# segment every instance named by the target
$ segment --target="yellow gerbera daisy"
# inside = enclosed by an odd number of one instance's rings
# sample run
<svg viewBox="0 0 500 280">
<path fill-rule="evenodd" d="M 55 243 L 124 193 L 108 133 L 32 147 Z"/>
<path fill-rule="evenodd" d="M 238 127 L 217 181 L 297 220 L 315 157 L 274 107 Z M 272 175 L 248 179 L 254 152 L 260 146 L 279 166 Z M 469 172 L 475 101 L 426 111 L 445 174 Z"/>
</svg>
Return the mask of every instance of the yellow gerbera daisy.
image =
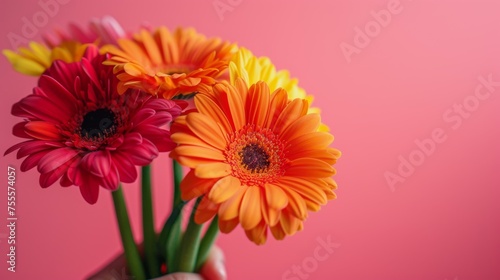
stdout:
<svg viewBox="0 0 500 280">
<path fill-rule="evenodd" d="M 251 51 L 245 48 L 241 47 L 231 60 L 229 64 L 230 78 L 231 83 L 233 84 L 237 78 L 241 78 L 249 85 L 255 84 L 259 81 L 263 81 L 268 84 L 271 92 L 279 88 L 283 88 L 288 94 L 290 100 L 297 98 L 306 99 L 310 105 L 313 101 L 313 95 L 307 95 L 304 89 L 298 86 L 298 80 L 295 78 L 290 78 L 290 73 L 286 70 L 277 71 L 275 66 L 268 57 L 257 57 L 253 55 Z M 309 113 L 320 113 L 319 108 L 310 107 Z M 321 123 L 320 128 L 321 131 L 328 131 L 328 127 Z"/>
<path fill-rule="evenodd" d="M 268 227 L 276 239 L 281 239 L 302 229 L 303 223 L 307 216 L 307 210 L 316 211 L 329 200 L 336 197 L 333 191 L 337 186 L 331 177 L 336 172 L 332 166 L 340 156 L 340 151 L 329 147 L 333 140 L 333 136 L 326 132 L 319 132 L 320 116 L 314 113 L 307 114 L 309 106 L 306 100 L 298 98 L 290 101 L 285 90 L 279 88 L 271 94 L 266 82 L 258 82 L 249 88 L 241 78 L 234 81 L 234 86 L 227 83 L 216 84 L 211 94 L 197 94 L 194 99 L 197 111 L 177 118 L 172 127 L 172 140 L 179 145 L 169 155 L 182 164 L 192 169 L 181 183 L 182 199 L 187 200 L 203 196 L 195 214 L 195 221 L 202 224 L 218 213 L 220 230 L 225 233 L 230 232 L 240 223 L 249 239 L 258 244 L 263 244 L 266 240 Z"/>
<path fill-rule="evenodd" d="M 23 47 L 19 48 L 17 53 L 11 50 L 3 50 L 3 53 L 12 65 L 15 70 L 23 74 L 34 76 L 39 76 L 45 72 L 45 70 L 49 68 L 55 60 L 62 60 L 68 63 L 80 61 L 88 45 L 75 41 L 64 41 L 58 47 L 50 48 L 42 44 L 35 42 L 30 42 L 29 48 Z"/>
<path fill-rule="evenodd" d="M 105 64 L 116 66 L 114 70 L 120 81 L 119 86 L 119 92 L 123 92 L 128 88 L 135 88 L 169 99 L 180 94 L 184 95 L 198 92 L 211 86 L 221 77 L 228 65 L 230 59 L 236 51 L 236 45 L 222 41 L 218 38 L 212 38 L 208 39 L 191 28 L 186 29 L 178 28 L 172 33 L 165 27 L 161 27 L 151 32 L 144 29 L 130 39 L 123 39 L 118 41 L 118 46 L 105 46 L 101 51 L 110 53 L 112 56 Z"/>
</svg>

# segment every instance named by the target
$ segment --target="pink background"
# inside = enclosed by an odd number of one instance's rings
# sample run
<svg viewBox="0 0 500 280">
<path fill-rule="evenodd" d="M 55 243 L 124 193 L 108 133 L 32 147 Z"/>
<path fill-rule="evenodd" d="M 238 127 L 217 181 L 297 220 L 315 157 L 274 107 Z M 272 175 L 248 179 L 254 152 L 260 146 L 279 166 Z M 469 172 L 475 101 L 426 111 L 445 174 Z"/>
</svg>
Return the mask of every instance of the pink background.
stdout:
<svg viewBox="0 0 500 280">
<path fill-rule="evenodd" d="M 500 81 L 500 6 L 497 1 L 401 1 L 384 28 L 375 23 L 373 14 L 392 5 L 390 0 L 372 1 L 257 1 L 219 0 L 234 6 L 219 17 L 211 1 L 83 1 L 69 0 L 47 23 L 39 28 L 38 35 L 71 21 L 83 24 L 92 17 L 113 15 L 130 31 L 147 21 L 154 25 L 193 26 L 206 35 L 223 37 L 247 47 L 259 55 L 268 55 L 278 67 L 289 69 L 307 91 L 315 95 L 315 104 L 323 109 L 323 118 L 336 138 L 334 145 L 344 152 L 337 165 L 338 197 L 319 212 L 311 214 L 305 225 L 305 230 L 280 242 L 270 239 L 265 246 L 256 246 L 248 241 L 240 227 L 229 235 L 221 235 L 217 243 L 226 253 L 229 279 L 427 279 L 431 280 L 500 279 L 500 189 L 500 86 L 483 87 L 477 77 Z M 63 189 L 56 185 L 44 190 L 38 186 L 38 174 L 35 170 L 17 175 L 17 273 L 8 273 L 6 261 L 6 206 L 0 206 L 0 279 L 81 279 L 121 251 L 109 193 L 103 191 L 96 206 L 88 206 L 76 188 Z M 2 55 L 1 61 L 1 151 L 19 141 L 10 134 L 12 125 L 20 121 L 9 114 L 11 105 L 30 92 L 36 80 L 13 72 Z M 11 31 L 22 36 L 23 16 L 31 21 L 34 14 L 42 10 L 37 0 L 3 1 L 1 10 L 0 49 L 12 48 L 7 36 Z M 170 200 L 167 181 L 159 175 L 169 169 L 167 156 L 163 155 L 154 165 L 157 219 L 158 224 L 165 218 Z M 137 185 L 126 185 L 126 193 L 136 233 L 140 235 L 139 200 Z M 320 244 L 318 238 L 336 243 L 336 247 L 320 260 L 314 253 Z M 441 143 L 425 141 L 428 155 L 420 151 L 415 141 L 430 139 L 435 129 L 441 129 Z M 8 165 L 21 166 L 13 154 L 1 158 L 1 169 L 6 170 Z M 343 43 L 359 47 L 348 62 L 340 47 Z M 369 42 L 355 41 L 357 26 L 363 30 L 369 28 Z M 384 176 L 389 172 L 403 177 L 391 187 Z M 467 109 L 462 118 L 453 106 L 464 102 Z M 406 169 L 398 172 L 402 159 L 413 166 L 413 173 Z M 300 267 L 303 275 L 286 274 L 294 266 Z M 6 205 L 6 190 L 0 190 L 0 205 Z M 482 99 L 473 97 L 477 88 Z M 3 180 L 5 189 L 6 172 L 2 171 Z"/>
</svg>

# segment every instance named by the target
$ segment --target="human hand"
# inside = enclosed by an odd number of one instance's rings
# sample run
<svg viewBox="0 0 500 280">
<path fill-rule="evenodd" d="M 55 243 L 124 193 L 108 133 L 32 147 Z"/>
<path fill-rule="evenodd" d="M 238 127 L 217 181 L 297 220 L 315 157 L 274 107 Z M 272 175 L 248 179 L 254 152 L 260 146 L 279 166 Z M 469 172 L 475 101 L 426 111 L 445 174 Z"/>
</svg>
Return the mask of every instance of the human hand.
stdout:
<svg viewBox="0 0 500 280">
<path fill-rule="evenodd" d="M 209 255 L 199 274 L 191 273 L 175 273 L 162 276 L 158 278 L 154 278 L 153 280 L 226 280 L 227 278 L 224 262 L 224 256 L 222 250 L 216 246 L 213 246 Z M 102 269 L 92 276 L 87 279 L 90 280 L 133 280 L 133 276 L 127 275 L 126 268 L 126 260 L 124 255 L 122 254 Z"/>
</svg>

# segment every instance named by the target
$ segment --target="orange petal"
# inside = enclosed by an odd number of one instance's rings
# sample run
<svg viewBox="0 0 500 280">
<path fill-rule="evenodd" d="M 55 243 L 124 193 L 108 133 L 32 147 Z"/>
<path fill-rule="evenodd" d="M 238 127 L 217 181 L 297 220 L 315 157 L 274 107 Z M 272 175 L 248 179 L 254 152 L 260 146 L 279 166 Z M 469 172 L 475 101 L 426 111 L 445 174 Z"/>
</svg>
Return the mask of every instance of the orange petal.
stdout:
<svg viewBox="0 0 500 280">
<path fill-rule="evenodd" d="M 278 89 L 272 93 L 269 107 L 269 111 L 267 115 L 267 118 L 264 124 L 264 127 L 274 127 L 275 124 L 280 114 L 284 109 L 286 106 L 288 102 L 288 96 L 286 91 L 281 88 Z"/>
<path fill-rule="evenodd" d="M 261 222 L 253 228 L 248 230 L 244 230 L 248 238 L 255 243 L 255 244 L 260 245 L 264 244 L 266 242 L 267 234 L 267 225 L 263 222 Z"/>
<path fill-rule="evenodd" d="M 205 158 L 210 160 L 214 160 L 221 161 L 225 160 L 225 157 L 221 151 L 208 146 L 198 146 L 184 145 L 180 145 L 173 150 L 175 150 L 177 155 L 187 157 L 192 157 Z"/>
<path fill-rule="evenodd" d="M 279 187 L 275 185 L 271 184 L 266 184 L 265 187 L 265 195 L 266 201 L 269 206 L 270 207 L 277 210 L 280 210 L 286 207 L 288 203 L 288 198 L 285 192 Z"/>
<path fill-rule="evenodd" d="M 233 90 L 228 89 L 225 91 L 221 92 L 221 100 L 220 98 L 221 105 L 224 105 L 223 109 L 225 109 L 226 115 L 230 117 L 230 121 L 232 121 L 234 130 L 238 130 L 243 127 L 246 123 L 245 116 L 245 110 L 243 102 L 240 95 L 239 95 Z"/>
<path fill-rule="evenodd" d="M 238 191 L 230 198 L 224 202 L 220 205 L 218 214 L 220 220 L 229 220 L 233 219 L 238 218 L 239 214 L 240 205 L 246 191 L 246 187 L 240 187 Z"/>
<path fill-rule="evenodd" d="M 206 146 L 206 143 L 193 134 L 189 132 L 177 132 L 171 135 L 171 137 L 172 141 L 176 142 L 178 144 L 188 145 L 201 146 Z"/>
<path fill-rule="evenodd" d="M 304 103 L 307 107 L 307 101 L 297 98 L 290 102 L 284 110 L 282 111 L 277 120 L 274 128 L 274 132 L 278 135 L 282 135 L 282 132 L 291 124 L 296 120 L 302 116 L 303 116 L 302 111 L 303 113 Z"/>
<path fill-rule="evenodd" d="M 247 102 L 246 103 L 245 108 L 247 123 L 251 124 L 255 124 L 259 127 L 262 127 L 267 117 L 268 107 L 269 109 L 270 95 L 269 88 L 266 83 L 262 82 L 258 82 L 257 84 L 251 86 L 248 92 Z"/>
<path fill-rule="evenodd" d="M 201 179 L 195 176 L 194 171 L 195 170 L 191 170 L 184 178 L 180 183 L 181 197 L 182 199 L 187 201 L 200 196 L 208 192 L 213 185 L 217 182 L 217 179 Z"/>
<path fill-rule="evenodd" d="M 151 60 L 152 63 L 157 66 L 163 64 L 161 54 L 156 43 L 152 37 L 150 32 L 146 31 L 147 30 L 142 30 L 139 34 L 139 35 L 148 55 Z"/>
<path fill-rule="evenodd" d="M 326 150 L 322 149 L 310 150 L 302 150 L 297 149 L 290 151 L 288 155 L 288 159 L 293 160 L 300 158 L 314 158 L 325 162 L 329 164 L 330 165 L 332 165 L 336 163 L 336 157 L 330 153 L 329 153 L 328 149 Z"/>
<path fill-rule="evenodd" d="M 245 230 L 249 230 L 257 226 L 258 223 L 262 220 L 261 207 L 260 205 L 261 201 L 261 194 L 260 187 L 252 186 L 247 188 L 247 189 L 242 200 L 239 215 L 240 222 L 242 226 Z"/>
<path fill-rule="evenodd" d="M 186 119 L 188 127 L 201 139 L 207 143 L 218 149 L 225 149 L 226 144 L 224 140 L 223 142 L 224 137 L 218 125 L 214 121 L 199 113 L 191 113 L 187 115 Z"/>
<path fill-rule="evenodd" d="M 290 162 L 289 166 L 286 170 L 285 175 L 300 177 L 309 177 L 324 178 L 333 176 L 335 174 L 335 170 L 330 165 L 323 161 L 317 159 L 309 158 L 300 158 Z"/>
<path fill-rule="evenodd" d="M 186 78 L 179 82 L 179 85 L 182 86 L 189 87 L 193 87 L 201 83 L 201 78 L 195 77 L 188 77 L 190 78 Z"/>
<path fill-rule="evenodd" d="M 286 234 L 281 225 L 282 224 L 278 224 L 270 228 L 271 232 L 275 239 L 279 240 L 283 240 L 286 236 Z"/>
<path fill-rule="evenodd" d="M 227 176 L 218 180 L 210 191 L 208 195 L 209 199 L 213 201 L 214 203 L 219 204 L 227 200 L 231 197 L 240 189 L 241 185 L 240 180 L 232 176 Z"/>
<path fill-rule="evenodd" d="M 276 225 L 279 221 L 280 216 L 281 212 L 282 211 L 278 210 L 269 207 L 269 205 L 264 200 L 262 197 L 263 201 L 261 201 L 262 213 L 262 215 L 265 221 L 269 226 L 273 226 Z"/>
<path fill-rule="evenodd" d="M 218 206 L 212 202 L 205 196 L 204 196 L 201 201 L 196 210 L 195 215 L 195 219 L 194 219 L 197 224 L 201 224 L 209 220 L 213 217 L 214 217 L 218 210 Z"/>
<path fill-rule="evenodd" d="M 220 178 L 228 175 L 231 174 L 231 166 L 228 164 L 221 162 L 214 162 L 216 163 L 202 164 L 197 166 L 195 170 L 195 175 L 200 178 Z"/>
<path fill-rule="evenodd" d="M 308 114 L 299 118 L 292 123 L 285 129 L 280 137 L 289 141 L 300 136 L 313 132 L 317 131 L 320 123 L 321 119 L 319 114 Z"/>
<path fill-rule="evenodd" d="M 324 132 L 315 132 L 302 135 L 293 139 L 288 142 L 288 147 L 291 147 L 291 150 L 325 150 L 333 142 L 334 138 L 331 134 Z"/>
<path fill-rule="evenodd" d="M 281 220 L 280 218 L 280 223 L 286 235 L 292 235 L 296 233 L 300 226 L 300 220 L 290 214 L 282 213 Z"/>
<path fill-rule="evenodd" d="M 230 233 L 239 223 L 238 217 L 233 219 L 229 220 L 223 220 L 219 219 L 218 223 L 220 231 L 223 233 Z"/>
<path fill-rule="evenodd" d="M 195 106 L 199 112 L 209 117 L 219 124 L 220 124 L 223 129 L 223 132 L 230 133 L 232 130 L 231 126 L 226 116 L 220 107 L 208 96 L 204 94 L 197 94 L 194 99 Z"/>
<path fill-rule="evenodd" d="M 320 184 L 324 184 L 324 182 L 317 180 L 310 180 L 293 177 L 285 176 L 280 179 L 280 183 L 293 190 L 299 194 L 309 199 L 310 200 L 322 205 L 326 204 L 327 200 L 326 194 L 321 190 Z"/>
<path fill-rule="evenodd" d="M 289 211 L 296 217 L 303 220 L 307 217 L 307 207 L 305 202 L 303 198 L 298 194 L 294 191 L 290 189 L 284 188 L 283 190 L 287 193 L 289 202 L 287 208 L 284 209 L 288 211 Z M 282 214 L 282 218 L 283 220 L 283 216 Z"/>
</svg>

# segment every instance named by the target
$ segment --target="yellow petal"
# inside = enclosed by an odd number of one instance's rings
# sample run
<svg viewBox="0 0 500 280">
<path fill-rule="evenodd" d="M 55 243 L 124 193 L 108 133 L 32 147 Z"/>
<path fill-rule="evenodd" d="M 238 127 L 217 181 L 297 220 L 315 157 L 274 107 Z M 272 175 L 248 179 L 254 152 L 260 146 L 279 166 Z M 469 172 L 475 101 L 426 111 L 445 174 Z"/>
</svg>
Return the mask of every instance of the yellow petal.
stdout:
<svg viewBox="0 0 500 280">
<path fill-rule="evenodd" d="M 9 50 L 3 50 L 3 53 L 12 65 L 15 70 L 23 74 L 34 76 L 40 76 L 46 69 L 44 66 L 39 63 L 32 60 L 27 59 Z"/>
</svg>

